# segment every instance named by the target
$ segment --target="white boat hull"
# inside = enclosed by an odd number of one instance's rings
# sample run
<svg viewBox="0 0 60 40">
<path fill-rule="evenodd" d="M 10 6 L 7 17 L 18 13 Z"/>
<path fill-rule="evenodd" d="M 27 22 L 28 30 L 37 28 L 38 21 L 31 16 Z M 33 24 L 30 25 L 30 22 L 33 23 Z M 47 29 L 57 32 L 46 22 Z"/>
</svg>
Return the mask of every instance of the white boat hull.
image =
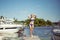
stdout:
<svg viewBox="0 0 60 40">
<path fill-rule="evenodd" d="M 3 24 L 5 25 L 0 25 L 0 28 L 2 28 L 4 29 L 0 29 L 0 33 L 15 33 L 19 31 L 21 27 L 22 28 L 24 27 L 22 25 L 12 24 Z"/>
<path fill-rule="evenodd" d="M 0 33 L 15 33 L 19 30 L 17 29 L 9 29 L 5 30 L 0 30 Z"/>
</svg>

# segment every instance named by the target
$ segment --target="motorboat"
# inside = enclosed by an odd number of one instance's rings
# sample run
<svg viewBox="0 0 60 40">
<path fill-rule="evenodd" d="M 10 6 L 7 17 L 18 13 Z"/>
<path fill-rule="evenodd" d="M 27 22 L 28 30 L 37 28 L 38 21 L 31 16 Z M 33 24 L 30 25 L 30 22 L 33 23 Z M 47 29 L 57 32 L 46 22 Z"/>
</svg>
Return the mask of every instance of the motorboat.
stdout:
<svg viewBox="0 0 60 40">
<path fill-rule="evenodd" d="M 18 33 L 20 36 L 20 32 L 22 33 L 24 28 L 24 25 L 22 24 L 16 24 L 15 25 L 14 20 L 10 19 L 7 19 L 3 18 L 5 19 L 0 19 L 0 40 L 12 40 L 10 39 L 14 40 L 13 39 L 18 37 Z M 21 31 L 18 30 L 23 30 Z"/>
<path fill-rule="evenodd" d="M 23 28 L 22 25 L 10 24 L 3 24 L 1 25 L 0 26 L 0 33 L 14 33 L 18 31 L 19 30 L 21 29 L 19 28 Z"/>
<path fill-rule="evenodd" d="M 55 26 L 57 27 L 53 28 L 52 33 L 53 35 L 51 37 L 52 40 L 60 40 L 60 26 Z"/>
<path fill-rule="evenodd" d="M 60 29 L 53 29 L 53 34 L 59 36 L 60 36 Z"/>
<path fill-rule="evenodd" d="M 11 20 L 4 19 L 0 19 L 0 33 L 14 33 L 23 28 L 23 25 L 19 24 L 12 23 L 14 22 Z"/>
<path fill-rule="evenodd" d="M 54 30 L 52 30 L 54 35 L 56 35 L 60 36 L 60 26 L 57 26 L 52 29 Z"/>
</svg>

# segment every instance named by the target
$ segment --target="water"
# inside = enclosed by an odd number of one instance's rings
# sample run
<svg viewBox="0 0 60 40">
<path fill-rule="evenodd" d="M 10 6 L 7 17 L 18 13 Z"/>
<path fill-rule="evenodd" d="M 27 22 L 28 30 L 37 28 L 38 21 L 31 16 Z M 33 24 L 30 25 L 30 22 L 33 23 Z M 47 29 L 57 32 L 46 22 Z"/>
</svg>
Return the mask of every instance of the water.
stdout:
<svg viewBox="0 0 60 40">
<path fill-rule="evenodd" d="M 51 33 L 52 29 L 52 27 L 35 27 L 33 33 L 33 35 L 35 35 L 42 39 L 43 40 L 51 40 L 52 31 Z M 29 30 L 30 32 L 29 28 L 26 27 L 24 30 L 24 33 L 27 37 L 30 36 L 30 33 Z"/>
</svg>

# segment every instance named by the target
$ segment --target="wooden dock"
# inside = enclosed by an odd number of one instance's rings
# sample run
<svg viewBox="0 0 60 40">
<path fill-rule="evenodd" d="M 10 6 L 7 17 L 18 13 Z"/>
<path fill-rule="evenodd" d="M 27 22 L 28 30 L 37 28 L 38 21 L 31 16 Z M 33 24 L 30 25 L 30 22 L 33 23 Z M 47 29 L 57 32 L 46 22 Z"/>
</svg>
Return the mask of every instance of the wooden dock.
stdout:
<svg viewBox="0 0 60 40">
<path fill-rule="evenodd" d="M 34 36 L 32 37 L 24 37 L 24 40 L 41 40 L 38 36 Z"/>
</svg>

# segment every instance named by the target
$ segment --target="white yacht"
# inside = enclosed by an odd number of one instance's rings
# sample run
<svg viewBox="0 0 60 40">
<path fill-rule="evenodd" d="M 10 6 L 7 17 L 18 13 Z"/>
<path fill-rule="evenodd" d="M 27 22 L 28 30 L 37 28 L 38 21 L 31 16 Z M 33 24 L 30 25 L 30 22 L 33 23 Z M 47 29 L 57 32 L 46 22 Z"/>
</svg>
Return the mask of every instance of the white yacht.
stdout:
<svg viewBox="0 0 60 40">
<path fill-rule="evenodd" d="M 0 20 L 0 33 L 14 33 L 18 31 L 19 30 L 21 29 L 19 28 L 23 28 L 23 25 L 19 24 L 15 24 L 14 25 L 13 20 L 1 19 Z"/>
</svg>

